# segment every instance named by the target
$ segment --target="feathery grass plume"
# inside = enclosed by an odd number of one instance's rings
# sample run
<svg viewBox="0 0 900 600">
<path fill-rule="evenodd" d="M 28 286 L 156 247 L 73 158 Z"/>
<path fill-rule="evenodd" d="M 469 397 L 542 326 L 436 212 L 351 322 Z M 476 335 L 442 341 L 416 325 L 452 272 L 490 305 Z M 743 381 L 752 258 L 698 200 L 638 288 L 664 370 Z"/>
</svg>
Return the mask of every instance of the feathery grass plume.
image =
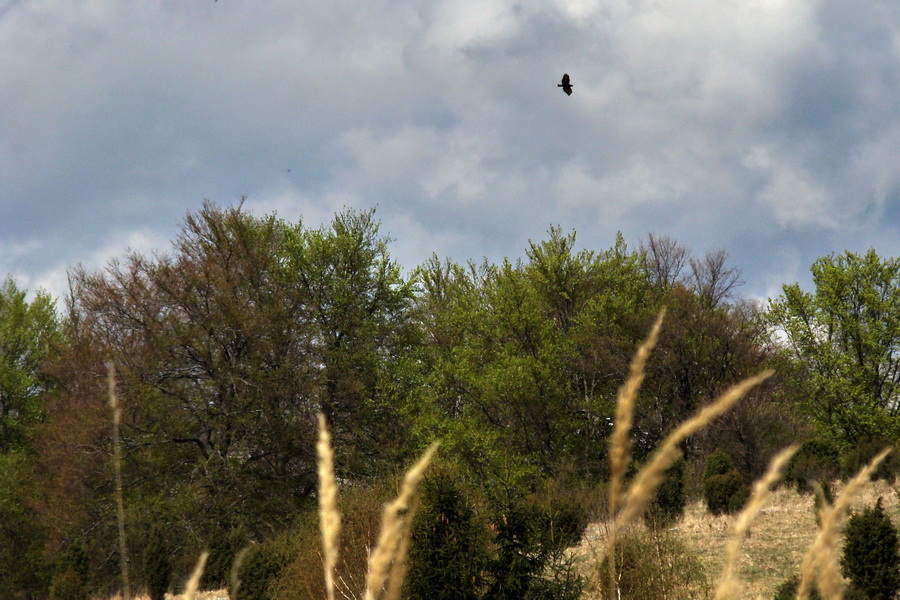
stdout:
<svg viewBox="0 0 900 600">
<path fill-rule="evenodd" d="M 370 556 L 364 600 L 375 600 L 383 589 L 392 569 L 392 563 L 405 560 L 405 556 L 399 552 L 407 547 L 402 542 L 404 536 L 408 535 L 411 524 L 414 495 L 427 467 L 438 447 L 437 442 L 429 447 L 416 464 L 406 473 L 400 492 L 395 500 L 385 505 L 382 517 L 382 525 L 376 545 Z M 399 588 L 399 583 L 397 583 L 393 587 Z"/>
<path fill-rule="evenodd" d="M 645 366 L 652 350 L 656 345 L 666 310 L 661 310 L 648 336 L 638 349 L 630 365 L 629 376 L 619 389 L 614 420 L 614 427 L 610 440 L 610 453 L 609 506 L 610 526 L 608 536 L 609 575 L 610 585 L 615 585 L 616 577 L 615 554 L 614 550 L 617 536 L 615 517 L 624 477 L 630 458 L 631 443 L 629 436 L 633 421 L 634 407 L 638 391 L 643 381 Z"/>
<path fill-rule="evenodd" d="M 117 519 L 119 543 L 120 567 L 123 589 L 123 600 L 130 600 L 130 588 L 129 584 L 127 550 L 125 531 L 125 520 L 122 477 L 122 463 L 120 433 L 121 410 L 116 391 L 116 373 L 114 364 L 111 360 L 108 364 L 108 388 L 109 402 L 112 414 L 112 428 L 113 460 L 114 466 L 117 509 Z"/>
<path fill-rule="evenodd" d="M 230 587 L 228 591 L 231 598 L 238 598 L 238 592 L 241 583 L 240 576 L 240 569 L 243 564 L 244 560 L 251 549 L 253 545 L 248 545 L 241 549 L 235 556 L 231 569 L 229 579 Z"/>
<path fill-rule="evenodd" d="M 751 497 L 744 509 L 737 517 L 732 535 L 726 546 L 726 561 L 721 578 L 714 595 L 714 600 L 726 600 L 730 598 L 738 598 L 741 586 L 736 573 L 742 540 L 760 511 L 772 488 L 781 478 L 788 462 L 799 449 L 799 445 L 792 445 L 778 453 L 771 462 L 764 476 L 755 483 Z"/>
<path fill-rule="evenodd" d="M 202 576 L 209 553 L 210 552 L 204 551 L 200 556 L 193 572 L 191 576 L 188 580 L 181 600 L 192 600 L 198 589 L 199 583 Z"/>
<path fill-rule="evenodd" d="M 838 565 L 838 537 L 841 523 L 849 508 L 851 498 L 867 483 L 879 465 L 893 449 L 886 448 L 861 469 L 857 475 L 847 483 L 831 507 L 823 507 L 821 514 L 821 526 L 813 542 L 804 557 L 801 568 L 801 577 L 797 592 L 797 600 L 808 600 L 814 577 L 818 586 L 821 597 L 826 600 L 840 600 L 843 596 L 842 580 Z"/>
<path fill-rule="evenodd" d="M 334 574 L 339 555 L 340 515 L 337 504 L 338 492 L 334 474 L 333 453 L 331 445 L 331 437 L 327 427 L 325 416 L 321 412 L 318 416 L 319 436 L 317 445 L 319 488 L 319 505 L 320 525 L 323 547 L 323 561 L 324 565 L 327 600 L 334 600 L 335 594 L 335 585 Z"/>
<path fill-rule="evenodd" d="M 402 585 L 408 571 L 408 562 L 404 559 L 407 556 L 411 540 L 411 520 L 418 507 L 418 497 L 414 497 L 409 510 L 409 515 L 401 537 L 396 555 L 399 559 L 393 561 L 388 578 L 386 592 L 385 590 L 384 600 L 399 600 L 402 589 Z"/>
<path fill-rule="evenodd" d="M 694 416 L 680 424 L 673 432 L 666 437 L 651 458 L 650 462 L 637 474 L 626 495 L 625 504 L 617 519 L 617 526 L 621 527 L 632 522 L 645 511 L 650 498 L 661 482 L 665 471 L 673 464 L 680 454 L 677 444 L 704 427 L 713 420 L 727 411 L 751 389 L 772 375 L 774 371 L 768 370 L 760 374 L 746 379 L 731 387 L 712 403 L 700 409 Z"/>
</svg>

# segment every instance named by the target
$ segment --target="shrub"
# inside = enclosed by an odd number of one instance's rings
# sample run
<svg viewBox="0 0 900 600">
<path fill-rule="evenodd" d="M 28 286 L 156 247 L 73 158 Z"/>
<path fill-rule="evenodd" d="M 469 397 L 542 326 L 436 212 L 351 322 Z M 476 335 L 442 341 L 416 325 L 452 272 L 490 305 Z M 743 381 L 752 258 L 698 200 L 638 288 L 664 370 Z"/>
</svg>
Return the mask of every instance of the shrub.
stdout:
<svg viewBox="0 0 900 600">
<path fill-rule="evenodd" d="M 723 475 L 733 470 L 734 466 L 731 458 L 724 450 L 718 449 L 708 455 L 706 460 L 706 464 L 704 472 L 704 480 L 716 475 Z"/>
<path fill-rule="evenodd" d="M 228 530 L 219 529 L 211 538 L 209 545 L 209 555 L 201 581 L 201 587 L 205 589 L 220 589 L 229 585 L 230 573 L 237 553 L 248 544 L 248 538 L 246 532 L 240 528 Z"/>
<path fill-rule="evenodd" d="M 580 597 L 583 585 L 581 579 L 575 572 L 571 562 L 565 554 L 565 549 L 571 541 L 580 538 L 580 529 L 576 536 L 554 535 L 549 513 L 538 504 L 521 501 L 508 506 L 496 523 L 494 543 L 496 550 L 487 567 L 488 587 L 483 600 L 575 600 Z"/>
<path fill-rule="evenodd" d="M 900 588 L 900 543 L 897 530 L 884 511 L 879 498 L 875 506 L 851 517 L 847 525 L 844 552 L 841 562 L 844 574 L 850 581 L 849 587 L 872 600 L 891 600 Z"/>
<path fill-rule="evenodd" d="M 150 531 L 144 551 L 144 575 L 149 595 L 151 600 L 164 600 L 165 594 L 168 590 L 172 574 L 172 549 L 168 543 L 162 528 L 158 526 L 153 526 Z"/>
<path fill-rule="evenodd" d="M 782 583 L 777 589 L 773 600 L 795 600 L 800 581 L 799 575 L 793 575 Z M 821 597 L 816 586 L 814 584 L 809 594 L 809 600 L 821 600 Z"/>
<path fill-rule="evenodd" d="M 50 600 L 87 600 L 88 596 L 86 587 L 81 576 L 76 572 L 74 568 L 70 567 L 56 574 L 53 578 L 50 591 Z"/>
<path fill-rule="evenodd" d="M 846 480 L 852 477 L 886 447 L 892 445 L 889 441 L 874 439 L 869 439 L 845 452 L 841 458 L 841 477 Z M 900 472 L 900 459 L 896 452 L 892 452 L 882 462 L 872 476 L 872 480 L 893 480 Z"/>
<path fill-rule="evenodd" d="M 77 542 L 73 542 L 66 549 L 59 558 L 55 574 L 51 581 L 50 600 L 87 600 L 88 595 L 89 569 L 87 557 L 82 545 Z"/>
<path fill-rule="evenodd" d="M 679 460 L 666 471 L 664 478 L 648 508 L 647 517 L 650 522 L 662 526 L 668 526 L 675 522 L 683 515 L 686 503 L 686 498 L 684 488 L 684 474 L 685 464 L 683 460 Z"/>
<path fill-rule="evenodd" d="M 279 540 L 269 540 L 253 547 L 248 553 L 240 567 L 238 575 L 240 583 L 236 596 L 236 600 L 275 600 L 275 596 L 272 592 L 272 586 L 286 562 Z M 321 562 L 315 566 L 321 570 Z"/>
<path fill-rule="evenodd" d="M 715 515 L 732 514 L 739 512 L 749 497 L 750 489 L 737 470 L 733 469 L 723 474 L 711 475 L 704 480 L 704 498 L 709 512 Z"/>
<path fill-rule="evenodd" d="M 798 492 L 805 493 L 812 491 L 811 481 L 818 481 L 824 484 L 837 477 L 840 471 L 839 453 L 836 447 L 826 442 L 819 440 L 810 440 L 803 443 L 799 450 L 792 458 L 785 470 L 784 481 L 795 486 Z"/>
<path fill-rule="evenodd" d="M 63 572 L 69 569 L 73 570 L 85 587 L 89 584 L 90 573 L 87 555 L 82 545 L 76 541 L 69 545 L 60 558 L 57 565 L 57 572 Z"/>
<path fill-rule="evenodd" d="M 340 491 L 339 506 L 341 517 L 340 551 L 336 572 L 337 597 L 350 598 L 361 597 L 368 566 L 368 550 L 374 547 L 377 540 L 384 503 L 392 499 L 397 491 L 389 477 L 367 486 L 351 485 Z M 322 545 L 317 508 L 311 508 L 299 516 L 284 543 L 284 554 L 288 559 L 270 587 L 276 598 L 288 598 L 318 600 L 326 597 L 324 574 L 321 557 Z"/>
<path fill-rule="evenodd" d="M 481 574 L 486 561 L 486 555 L 484 535 L 487 529 L 478 522 L 473 505 L 464 491 L 457 477 L 445 468 L 434 472 L 422 482 L 422 503 L 414 525 L 409 556 L 409 569 L 405 583 L 406 595 L 411 598 L 428 598 L 436 600 L 473 600 L 478 598 L 481 585 Z"/>
<path fill-rule="evenodd" d="M 620 532 L 616 547 L 616 562 L 618 591 L 612 591 L 608 585 L 600 585 L 600 598 L 611 600 L 634 598 L 644 600 L 699 600 L 710 597 L 710 583 L 705 574 L 705 570 L 698 554 L 682 541 L 677 532 L 660 529 L 641 530 L 632 528 Z M 604 582 L 608 580 L 608 562 L 605 558 L 600 565 L 599 575 Z"/>
</svg>

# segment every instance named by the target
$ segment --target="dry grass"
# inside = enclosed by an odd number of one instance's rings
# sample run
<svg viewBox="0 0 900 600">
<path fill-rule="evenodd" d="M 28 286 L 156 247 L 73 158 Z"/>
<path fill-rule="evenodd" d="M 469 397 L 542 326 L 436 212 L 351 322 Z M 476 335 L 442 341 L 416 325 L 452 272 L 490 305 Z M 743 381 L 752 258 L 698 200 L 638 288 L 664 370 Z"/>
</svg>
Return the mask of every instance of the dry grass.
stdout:
<svg viewBox="0 0 900 600">
<path fill-rule="evenodd" d="M 418 462 L 407 472 L 400 492 L 395 500 L 385 506 L 382 519 L 382 525 L 377 544 L 371 554 L 366 582 L 365 600 L 374 600 L 382 595 L 383 590 L 387 584 L 386 600 L 393 600 L 399 596 L 400 586 L 406 571 L 405 564 L 409 534 L 415 510 L 414 500 L 416 491 L 425 471 L 437 449 L 437 443 L 429 448 Z"/>
<path fill-rule="evenodd" d="M 221 589 L 194 593 L 193 600 L 229 600 L 228 592 L 224 589 Z M 183 594 L 167 594 L 165 596 L 166 600 L 187 600 Z M 149 595 L 138 595 L 132 597 L 132 600 L 150 600 Z M 108 598 L 107 600 L 124 600 L 121 595 L 117 595 Z"/>
<path fill-rule="evenodd" d="M 323 560 L 327 600 L 334 600 L 335 594 L 335 568 L 339 558 L 340 514 L 337 506 L 338 490 L 334 475 L 333 454 L 331 443 L 331 437 L 326 424 L 325 415 L 319 414 L 319 439 L 317 445 L 319 487 L 320 527 L 323 545 Z"/>
<path fill-rule="evenodd" d="M 787 487 L 773 490 L 768 507 L 760 512 L 753 525 L 750 536 L 744 539 L 741 549 L 741 563 L 736 572 L 743 584 L 742 598 L 772 597 L 776 588 L 788 577 L 799 573 L 804 557 L 818 534 L 813 509 L 813 494 L 801 495 Z M 736 518 L 732 516 L 712 516 L 707 512 L 703 503 L 698 501 L 689 505 L 684 516 L 675 526 L 689 544 L 698 551 L 708 573 L 714 575 L 722 572 L 725 567 L 726 546 L 731 536 Z M 850 511 L 854 512 L 873 505 L 880 496 L 886 511 L 897 522 L 900 518 L 900 505 L 897 494 L 897 488 L 883 481 L 871 483 L 857 492 L 850 501 Z M 842 491 L 844 486 L 836 483 L 835 492 Z"/>
<path fill-rule="evenodd" d="M 617 529 L 636 522 L 641 518 L 651 497 L 661 482 L 665 471 L 679 456 L 678 444 L 727 411 L 750 390 L 772 374 L 768 371 L 747 379 L 730 388 L 719 398 L 679 425 L 660 445 L 647 464 L 635 477 L 625 497 L 623 509 L 616 511 L 619 498 L 620 474 L 627 466 L 630 444 L 622 434 L 630 428 L 637 388 L 644 374 L 640 371 L 655 340 L 659 324 L 659 319 L 648 340 L 641 347 L 632 364 L 632 372 L 620 391 L 616 417 L 624 422 L 615 425 L 610 454 L 612 475 L 611 480 L 609 520 L 592 535 L 587 535 L 588 549 L 581 554 L 594 562 L 594 569 L 588 572 L 601 579 L 606 575 L 611 586 L 616 583 L 615 553 L 611 551 L 615 546 Z M 737 566 L 740 560 L 751 568 L 758 565 L 790 564 L 788 573 L 781 572 L 775 581 L 768 581 L 765 589 L 754 590 L 748 585 L 747 590 L 749 598 L 770 596 L 777 584 L 800 566 L 795 560 L 777 562 L 777 548 L 767 548 L 758 561 L 754 561 L 750 544 L 745 551 L 747 558 L 742 561 L 742 538 L 750 535 L 750 527 L 757 515 L 769 516 L 761 509 L 795 448 L 781 453 L 775 458 L 766 475 L 755 487 L 753 495 L 742 513 L 736 517 L 708 517 L 706 539 L 697 539 L 699 554 L 715 561 L 714 572 L 720 574 L 716 596 L 717 600 L 736 598 L 744 588 L 744 574 Z M 848 482 L 833 506 L 822 511 L 822 528 L 817 531 L 811 509 L 807 514 L 813 525 L 806 524 L 799 536 L 809 535 L 799 548 L 788 549 L 802 558 L 801 579 L 797 600 L 806 600 L 814 576 L 825 600 L 841 600 L 843 584 L 838 571 L 838 549 L 839 526 L 850 507 L 854 496 L 864 489 L 876 467 L 890 450 L 886 450 Z M 608 575 L 596 569 L 604 556 L 610 556 Z M 722 543 L 710 545 L 709 534 L 715 535 L 717 529 Z M 604 586 L 595 580 L 589 588 L 599 590 Z M 779 536 L 792 529 L 786 522 L 785 529 L 777 531 Z M 619 596 L 621 591 L 615 588 L 610 595 Z M 792 519 L 793 524 L 803 521 Z"/>
<path fill-rule="evenodd" d="M 753 492 L 746 506 L 738 516 L 733 527 L 733 532 L 726 545 L 726 561 L 715 594 L 715 600 L 726 600 L 738 597 L 742 588 L 741 580 L 736 571 L 741 557 L 740 552 L 743 539 L 749 534 L 751 525 L 762 509 L 774 485 L 779 481 L 788 462 L 798 449 L 798 446 L 791 446 L 781 452 L 772 460 L 768 469 L 764 476 L 755 484 Z"/>
<path fill-rule="evenodd" d="M 767 505 L 759 511 L 747 536 L 743 537 L 740 548 L 740 561 L 734 571 L 742 586 L 739 597 L 745 600 L 752 600 L 760 597 L 769 599 L 784 580 L 799 573 L 804 557 L 817 535 L 817 527 L 814 515 L 812 494 L 799 494 L 791 487 L 779 487 L 770 492 Z M 728 543 L 733 539 L 737 516 L 713 516 L 707 511 L 703 502 L 698 500 L 688 504 L 684 516 L 671 527 L 698 555 L 709 578 L 715 581 L 725 570 Z M 875 481 L 860 489 L 850 500 L 849 513 L 859 512 L 873 505 L 880 497 L 887 513 L 896 524 L 900 519 L 900 484 L 893 484 L 883 481 Z M 590 574 L 597 558 L 597 547 L 605 548 L 607 539 L 605 523 L 594 523 L 588 529 L 581 545 L 572 550 L 584 567 L 583 572 Z M 843 484 L 834 483 L 835 494 L 845 489 Z"/>
<path fill-rule="evenodd" d="M 108 392 L 112 418 L 112 429 L 113 461 L 115 477 L 115 493 L 117 508 L 117 520 L 119 547 L 120 571 L 122 582 L 124 600 L 130 600 L 131 596 L 128 572 L 128 566 L 127 547 L 125 533 L 125 517 L 123 495 L 121 443 L 120 434 L 121 410 L 116 389 L 116 372 L 114 363 L 110 361 L 108 365 Z"/>
<path fill-rule="evenodd" d="M 614 429 L 610 438 L 610 475 L 608 497 L 610 515 L 617 515 L 622 484 L 630 461 L 631 441 L 629 437 L 633 420 L 633 410 L 637 395 L 644 378 L 645 366 L 652 350 L 656 345 L 665 314 L 664 310 L 658 316 L 647 339 L 641 344 L 630 365 L 629 376 L 619 389 L 614 422 Z M 618 524 L 616 518 L 610 518 L 609 547 L 615 548 Z M 614 552 L 609 552 L 609 582 L 615 581 L 616 566 Z"/>
<path fill-rule="evenodd" d="M 866 485 L 878 466 L 891 451 L 890 447 L 880 453 L 853 478 L 846 484 L 831 507 L 823 507 L 821 511 L 821 526 L 812 545 L 804 558 L 797 596 L 798 600 L 805 600 L 809 597 L 814 578 L 822 597 L 841 600 L 843 584 L 838 567 L 839 559 L 838 539 L 840 526 L 850 507 L 853 496 Z"/>
<path fill-rule="evenodd" d="M 183 595 L 183 600 L 194 600 L 198 590 L 199 585 L 209 553 L 205 551 L 201 553 L 191 577 L 187 581 Z"/>
</svg>

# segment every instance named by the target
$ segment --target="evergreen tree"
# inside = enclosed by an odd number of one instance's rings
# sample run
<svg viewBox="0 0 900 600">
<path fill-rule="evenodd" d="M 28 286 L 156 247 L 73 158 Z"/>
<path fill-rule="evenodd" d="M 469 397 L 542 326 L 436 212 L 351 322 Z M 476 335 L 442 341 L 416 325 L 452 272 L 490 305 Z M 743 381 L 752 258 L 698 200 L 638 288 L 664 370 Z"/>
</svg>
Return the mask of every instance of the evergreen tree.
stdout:
<svg viewBox="0 0 900 600">
<path fill-rule="evenodd" d="M 844 574 L 850 581 L 850 588 L 869 600 L 892 600 L 900 587 L 900 542 L 897 530 L 885 512 L 879 499 L 875 506 L 851 517 L 847 525 L 844 552 L 841 562 Z"/>
<path fill-rule="evenodd" d="M 164 600 L 165 593 L 168 591 L 172 574 L 171 545 L 167 542 L 162 526 L 153 526 L 150 531 L 144 553 L 144 574 L 151 600 Z"/>
</svg>

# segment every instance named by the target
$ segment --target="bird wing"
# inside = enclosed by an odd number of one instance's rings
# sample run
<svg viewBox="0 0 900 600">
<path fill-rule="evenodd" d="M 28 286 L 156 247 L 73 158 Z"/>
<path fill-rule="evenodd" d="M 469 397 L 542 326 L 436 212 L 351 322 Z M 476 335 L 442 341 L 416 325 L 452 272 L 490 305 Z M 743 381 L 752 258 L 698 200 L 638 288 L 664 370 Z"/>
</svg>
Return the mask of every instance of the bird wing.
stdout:
<svg viewBox="0 0 900 600">
<path fill-rule="evenodd" d="M 567 73 L 563 75 L 562 80 L 562 86 L 567 88 L 570 84 L 570 79 L 568 74 Z"/>
</svg>

